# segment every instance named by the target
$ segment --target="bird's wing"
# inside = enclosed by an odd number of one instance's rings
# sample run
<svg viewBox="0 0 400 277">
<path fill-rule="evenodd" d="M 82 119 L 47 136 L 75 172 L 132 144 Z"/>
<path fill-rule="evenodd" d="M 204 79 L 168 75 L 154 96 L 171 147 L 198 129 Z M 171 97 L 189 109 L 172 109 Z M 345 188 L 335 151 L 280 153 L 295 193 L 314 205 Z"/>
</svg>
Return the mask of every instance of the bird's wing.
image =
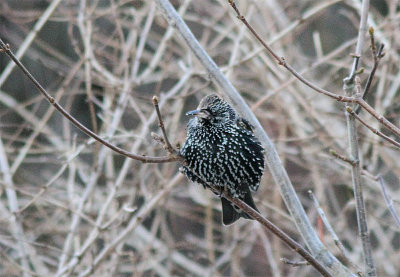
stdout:
<svg viewBox="0 0 400 277">
<path fill-rule="evenodd" d="M 239 117 L 236 122 L 236 124 L 240 127 L 252 132 L 254 131 L 254 126 L 247 120 L 242 117 Z"/>
</svg>

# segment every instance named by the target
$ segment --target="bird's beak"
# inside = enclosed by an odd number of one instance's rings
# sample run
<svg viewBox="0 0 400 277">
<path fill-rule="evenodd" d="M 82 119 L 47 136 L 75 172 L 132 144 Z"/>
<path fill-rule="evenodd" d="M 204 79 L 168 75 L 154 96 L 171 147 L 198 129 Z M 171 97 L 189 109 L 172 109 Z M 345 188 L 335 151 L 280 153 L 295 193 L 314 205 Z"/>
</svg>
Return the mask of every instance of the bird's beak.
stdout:
<svg viewBox="0 0 400 277">
<path fill-rule="evenodd" d="M 186 115 L 195 116 L 199 118 L 200 118 L 204 119 L 209 120 L 211 117 L 210 113 L 206 110 L 202 109 L 197 109 L 199 110 L 195 110 L 187 112 Z"/>
<path fill-rule="evenodd" d="M 194 110 L 187 112 L 186 115 L 191 116 L 196 116 L 200 114 L 201 112 L 201 110 Z"/>
</svg>

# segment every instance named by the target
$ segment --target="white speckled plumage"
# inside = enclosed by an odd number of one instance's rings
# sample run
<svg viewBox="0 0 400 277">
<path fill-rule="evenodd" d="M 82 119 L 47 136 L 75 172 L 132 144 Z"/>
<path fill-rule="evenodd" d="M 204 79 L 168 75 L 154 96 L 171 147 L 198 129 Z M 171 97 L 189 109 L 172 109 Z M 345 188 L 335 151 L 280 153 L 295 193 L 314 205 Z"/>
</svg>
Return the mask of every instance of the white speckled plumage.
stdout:
<svg viewBox="0 0 400 277">
<path fill-rule="evenodd" d="M 187 167 L 182 168 L 183 173 L 191 180 L 207 186 L 202 180 L 213 184 L 222 188 L 227 188 L 233 197 L 238 197 L 254 208 L 257 209 L 253 201 L 249 188 L 254 191 L 257 191 L 264 167 L 264 158 L 263 149 L 260 143 L 254 135 L 251 125 L 244 119 L 239 116 L 229 103 L 225 101 L 214 93 L 203 98 L 196 111 L 187 113 L 196 116 L 188 122 L 187 138 L 181 150 L 181 154 L 185 159 L 187 163 Z M 236 206 L 232 206 L 225 199 L 221 199 L 223 211 L 223 222 L 227 225 L 232 223 L 240 217 L 250 218 L 245 213 L 239 210 Z"/>
</svg>

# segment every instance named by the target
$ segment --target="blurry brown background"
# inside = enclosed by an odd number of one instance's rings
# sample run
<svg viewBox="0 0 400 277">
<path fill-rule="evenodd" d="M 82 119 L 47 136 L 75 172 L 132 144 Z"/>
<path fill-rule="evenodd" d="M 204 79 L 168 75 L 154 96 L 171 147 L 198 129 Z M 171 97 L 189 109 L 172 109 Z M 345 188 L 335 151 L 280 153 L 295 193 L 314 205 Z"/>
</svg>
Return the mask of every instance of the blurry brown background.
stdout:
<svg viewBox="0 0 400 277">
<path fill-rule="evenodd" d="M 298 256 L 255 222 L 242 219 L 231 227 L 222 226 L 219 201 L 212 193 L 190 182 L 178 172 L 179 164 L 143 164 L 116 154 L 82 134 L 48 104 L 28 79 L 16 68 L 6 77 L 5 72 L 10 60 L 5 54 L 0 54 L 0 162 L 0 276 L 320 276 L 311 266 L 293 267 L 281 263 L 279 259 L 301 260 Z M 218 90 L 208 74 L 182 40 L 166 22 L 153 1 L 104 0 L 94 1 L 14 1 L 0 2 L 0 36 L 16 54 L 31 33 L 34 39 L 23 55 L 22 61 L 43 86 L 78 120 L 114 144 L 136 153 L 163 157 L 166 153 L 151 137 L 151 132 L 160 133 L 151 97 L 158 94 L 169 138 L 175 145 L 184 143 L 187 119 L 185 112 L 194 108 L 204 95 Z M 181 0 L 172 2 L 203 46 L 243 96 L 275 143 L 284 164 L 309 217 L 328 249 L 352 269 L 318 220 L 318 215 L 307 194 L 308 189 L 313 191 L 354 263 L 363 268 L 362 250 L 357 228 L 349 165 L 329 155 L 330 148 L 347 157 L 348 145 L 343 104 L 318 94 L 300 83 L 271 59 L 238 19 L 226 1 L 199 1 Z M 359 1 L 269 1 L 237 1 L 238 7 L 261 36 L 282 56 L 309 80 L 321 87 L 342 95 L 342 80 L 350 71 L 359 23 Z M 378 69 L 368 102 L 395 124 L 399 126 L 399 33 L 400 15 L 397 0 L 377 0 L 371 2 L 369 26 L 374 26 L 376 42 L 385 43 L 385 55 Z M 400 232 L 389 212 L 378 183 L 368 176 L 363 176 L 363 186 L 375 262 L 380 276 L 399 276 Z M 395 209 L 399 210 L 400 151 L 359 125 L 359 141 L 363 167 L 370 175 L 383 174 Z M 302 244 L 300 237 L 282 202 L 279 192 L 266 168 L 259 191 L 253 195 L 260 212 Z M 364 84 L 373 64 L 368 39 L 360 65 L 366 69 L 360 76 Z M 39 32 L 32 34 L 34 27 L 51 3 L 56 7 Z M 382 127 L 367 114 L 360 115 L 376 129 Z"/>
</svg>

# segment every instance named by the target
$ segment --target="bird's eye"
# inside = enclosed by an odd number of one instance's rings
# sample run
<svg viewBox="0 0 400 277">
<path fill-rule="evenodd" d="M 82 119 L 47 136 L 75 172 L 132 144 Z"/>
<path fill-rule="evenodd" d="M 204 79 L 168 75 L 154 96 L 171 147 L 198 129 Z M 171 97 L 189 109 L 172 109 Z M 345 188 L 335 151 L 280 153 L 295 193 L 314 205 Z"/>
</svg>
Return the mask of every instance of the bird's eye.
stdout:
<svg viewBox="0 0 400 277">
<path fill-rule="evenodd" d="M 214 114 L 210 109 L 206 108 L 205 109 L 201 109 L 201 113 L 202 112 L 209 116 L 213 116 Z"/>
</svg>

